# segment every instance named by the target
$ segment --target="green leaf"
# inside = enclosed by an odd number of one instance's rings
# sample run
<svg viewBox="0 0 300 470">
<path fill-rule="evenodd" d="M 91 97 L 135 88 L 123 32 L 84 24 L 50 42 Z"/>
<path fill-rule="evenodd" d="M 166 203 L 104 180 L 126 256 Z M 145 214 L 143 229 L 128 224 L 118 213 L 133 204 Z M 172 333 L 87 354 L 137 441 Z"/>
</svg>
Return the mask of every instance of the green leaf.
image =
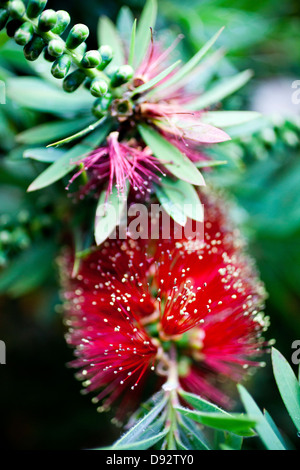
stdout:
<svg viewBox="0 0 300 470">
<path fill-rule="evenodd" d="M 236 414 L 210 413 L 201 412 L 188 409 L 180 406 L 176 406 L 175 409 L 182 414 L 195 421 L 202 424 L 212 428 L 231 432 L 240 436 L 248 437 L 255 435 L 251 428 L 255 426 L 256 422 L 255 420 L 244 415 Z"/>
<path fill-rule="evenodd" d="M 139 66 L 145 57 L 146 56 L 151 39 L 151 29 L 154 30 L 155 25 L 156 21 L 157 11 L 157 0 L 147 0 L 138 23 L 136 35 L 135 60 L 135 69 Z"/>
<path fill-rule="evenodd" d="M 30 144 L 46 144 L 50 142 L 54 139 L 58 139 L 64 137 L 81 129 L 94 121 L 91 117 L 85 117 L 72 120 L 51 122 L 46 124 L 42 124 L 22 132 L 16 136 L 16 141 L 21 143 Z"/>
<path fill-rule="evenodd" d="M 135 18 L 132 28 L 131 37 L 129 51 L 128 64 L 132 66 L 133 66 L 135 53 L 136 34 L 136 27 L 137 21 Z"/>
<path fill-rule="evenodd" d="M 202 398 L 198 396 L 191 393 L 185 391 L 181 389 L 179 392 L 180 396 L 196 410 L 203 412 L 213 412 L 222 413 L 226 415 L 230 415 L 229 414 L 217 406 Z"/>
<path fill-rule="evenodd" d="M 107 16 L 103 16 L 99 18 L 98 29 L 98 39 L 100 45 L 108 45 L 113 49 L 114 56 L 108 68 L 109 70 L 112 66 L 117 67 L 123 65 L 125 62 L 124 51 L 122 42 L 118 32 L 115 26 L 111 20 Z"/>
<path fill-rule="evenodd" d="M 23 157 L 47 163 L 52 163 L 56 161 L 62 157 L 66 152 L 63 150 L 56 149 L 50 148 L 45 148 L 41 147 L 43 148 L 36 148 L 28 149 L 23 153 Z"/>
<path fill-rule="evenodd" d="M 112 447 L 113 450 L 122 446 L 134 443 L 142 436 L 147 429 L 154 421 L 164 408 L 167 402 L 167 397 L 165 397 L 160 401 L 137 423 L 118 440 Z"/>
<path fill-rule="evenodd" d="M 134 442 L 122 445 L 119 445 L 115 444 L 111 447 L 99 449 L 102 450 L 115 450 L 119 451 L 126 450 L 144 450 L 148 449 L 152 447 L 165 437 L 169 429 L 165 429 L 167 430 L 162 431 L 154 436 L 150 437 L 146 439 L 140 439 Z"/>
<path fill-rule="evenodd" d="M 191 450 L 210 450 L 210 448 L 201 435 L 199 431 L 196 426 L 195 422 L 186 417 L 182 416 L 178 424 L 180 433 L 184 441 L 189 440 Z"/>
<path fill-rule="evenodd" d="M 199 196 L 193 185 L 181 180 L 175 180 L 166 177 L 161 184 L 155 186 L 155 192 L 160 202 L 168 214 L 178 223 L 184 226 L 188 218 L 202 222 L 204 217 L 203 207 L 200 201 Z"/>
<path fill-rule="evenodd" d="M 220 161 L 222 160 L 214 160 L 210 161 L 200 161 L 195 163 L 195 166 L 198 168 L 207 168 L 217 166 L 226 165 L 228 162 L 226 160 Z"/>
<path fill-rule="evenodd" d="M 243 386 L 238 385 L 238 389 L 243 403 L 246 411 L 257 419 L 257 424 L 255 425 L 255 429 L 268 450 L 285 450 L 285 447 L 274 431 L 272 427 L 264 416 L 255 402 L 251 396 Z"/>
<path fill-rule="evenodd" d="M 14 297 L 21 296 L 40 286 L 51 271 L 52 267 L 53 258 L 55 255 L 55 246 L 50 242 L 44 242 L 32 245 L 31 244 L 30 248 L 20 254 L 0 275 L 0 294 L 5 292 Z"/>
<path fill-rule="evenodd" d="M 27 191 L 34 191 L 45 187 L 57 181 L 66 175 L 74 169 L 75 169 L 75 164 L 96 147 L 102 143 L 110 129 L 110 125 L 107 121 L 102 127 L 98 129 L 80 143 L 68 151 L 58 160 L 51 165 L 34 180 L 29 187 Z"/>
<path fill-rule="evenodd" d="M 164 89 L 172 86 L 177 83 L 180 87 L 180 81 L 193 71 L 194 68 L 198 65 L 201 60 L 211 48 L 218 38 L 222 32 L 224 28 L 222 28 L 193 56 L 176 74 L 175 74 L 168 80 L 159 87 L 157 87 L 153 92 L 159 92 Z"/>
<path fill-rule="evenodd" d="M 27 108 L 43 112 L 48 112 L 57 115 L 62 115 L 75 114 L 80 112 L 89 111 L 94 100 L 87 90 L 81 89 L 71 95 L 37 77 L 16 77 L 10 79 L 7 83 L 7 95 L 16 103 Z"/>
<path fill-rule="evenodd" d="M 278 428 L 273 419 L 270 415 L 267 410 L 264 410 L 264 416 L 268 423 L 271 427 L 274 432 L 284 447 L 287 448 L 287 446 L 282 437 Z"/>
<path fill-rule="evenodd" d="M 97 207 L 95 219 L 95 236 L 96 244 L 99 245 L 107 239 L 113 232 L 116 227 L 120 224 L 123 211 L 125 208 L 127 200 L 127 196 L 129 188 L 129 184 L 128 183 L 126 193 L 124 194 L 119 193 L 118 188 L 114 186 L 111 193 L 107 198 L 107 194 L 106 190 L 103 190 L 100 196 Z"/>
<path fill-rule="evenodd" d="M 181 61 L 179 60 L 173 64 L 166 69 L 161 72 L 161 73 L 142 85 L 138 87 L 133 91 L 132 96 L 136 95 L 137 94 L 143 93 L 150 89 L 166 77 L 178 66 Z"/>
<path fill-rule="evenodd" d="M 203 177 L 193 163 L 182 153 L 174 146 L 163 137 L 159 133 L 149 126 L 145 124 L 140 124 L 138 127 L 139 132 L 145 142 L 151 149 L 156 158 L 176 177 L 195 185 L 205 185 Z"/>
<path fill-rule="evenodd" d="M 272 358 L 273 370 L 276 382 L 283 401 L 287 409 L 289 414 L 295 425 L 298 431 L 300 431 L 300 386 L 296 377 L 291 367 L 287 361 L 281 353 L 276 349 L 272 347 Z"/>
<path fill-rule="evenodd" d="M 116 26 L 117 24 L 117 29 L 119 33 L 123 40 L 127 42 L 127 44 L 129 44 L 133 27 L 135 20 L 132 12 L 128 6 L 124 5 L 125 6 L 122 6 L 117 17 Z"/>
<path fill-rule="evenodd" d="M 201 116 L 201 121 L 208 124 L 218 127 L 225 128 L 232 126 L 240 125 L 261 117 L 260 113 L 253 111 L 208 111 Z"/>
<path fill-rule="evenodd" d="M 187 105 L 187 109 L 200 110 L 210 106 L 210 105 L 218 103 L 226 97 L 232 94 L 245 85 L 250 79 L 253 75 L 253 72 L 250 70 L 246 70 L 228 79 L 222 80 L 217 83 L 214 87 L 203 94 L 197 99 Z"/>
</svg>

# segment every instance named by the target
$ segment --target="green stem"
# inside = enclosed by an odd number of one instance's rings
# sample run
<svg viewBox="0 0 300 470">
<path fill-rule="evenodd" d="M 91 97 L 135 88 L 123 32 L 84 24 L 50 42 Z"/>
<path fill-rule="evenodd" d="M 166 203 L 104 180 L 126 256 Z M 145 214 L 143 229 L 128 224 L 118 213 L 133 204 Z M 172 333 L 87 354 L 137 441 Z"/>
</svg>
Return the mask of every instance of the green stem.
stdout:
<svg viewBox="0 0 300 470">
<path fill-rule="evenodd" d="M 163 386 L 163 388 L 169 397 L 168 403 L 166 425 L 169 429 L 165 439 L 166 447 L 167 450 L 176 450 L 176 437 L 178 436 L 178 432 L 177 413 L 174 408 L 179 404 L 178 395 L 179 384 L 178 375 L 178 370 L 176 356 L 176 350 L 175 345 L 172 345 L 170 352 L 170 358 L 169 365 L 168 378 L 167 382 Z"/>
</svg>

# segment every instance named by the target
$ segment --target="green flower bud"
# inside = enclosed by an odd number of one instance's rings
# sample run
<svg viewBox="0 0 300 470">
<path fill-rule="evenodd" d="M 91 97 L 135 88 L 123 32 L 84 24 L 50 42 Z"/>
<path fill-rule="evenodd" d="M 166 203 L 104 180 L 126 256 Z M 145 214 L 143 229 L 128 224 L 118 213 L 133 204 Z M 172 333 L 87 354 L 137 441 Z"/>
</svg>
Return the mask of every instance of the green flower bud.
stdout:
<svg viewBox="0 0 300 470">
<path fill-rule="evenodd" d="M 106 95 L 102 97 L 97 99 L 94 104 L 92 110 L 93 114 L 98 118 L 100 118 L 106 114 L 111 103 L 112 99 L 112 95 L 109 93 L 106 94 Z"/>
<path fill-rule="evenodd" d="M 22 22 L 18 20 L 10 20 L 6 25 L 6 32 L 8 36 L 12 38 L 15 34 L 16 32 L 22 24 Z"/>
<path fill-rule="evenodd" d="M 102 60 L 102 61 L 98 68 L 101 70 L 105 70 L 103 69 L 112 61 L 113 57 L 113 51 L 111 47 L 107 45 L 102 45 L 99 50 Z"/>
<path fill-rule="evenodd" d="M 86 40 L 89 35 L 89 30 L 87 26 L 83 24 L 76 24 L 71 30 L 67 38 L 66 43 L 67 47 L 70 49 L 74 49 L 76 48 Z"/>
<path fill-rule="evenodd" d="M 26 12 L 28 17 L 31 18 L 37 18 L 42 12 L 46 6 L 47 2 L 47 0 L 29 0 Z"/>
<path fill-rule="evenodd" d="M 9 1 L 8 8 L 9 12 L 12 18 L 17 19 L 21 19 L 24 15 L 26 10 L 25 7 L 24 3 L 20 0 L 14 0 L 10 2 Z"/>
<path fill-rule="evenodd" d="M 71 93 L 73 92 L 80 87 L 80 86 L 84 81 L 86 77 L 85 73 L 82 70 L 78 69 L 68 75 L 64 80 L 63 84 L 63 88 L 66 92 Z"/>
<path fill-rule="evenodd" d="M 104 80 L 97 78 L 93 80 L 90 87 L 90 91 L 92 95 L 96 97 L 100 97 L 106 95 L 106 94 L 108 90 L 108 85 Z"/>
<path fill-rule="evenodd" d="M 57 22 L 57 16 L 55 11 L 51 9 L 46 9 L 48 10 L 43 11 L 39 18 L 38 26 L 41 32 L 47 32 L 53 29 Z"/>
<path fill-rule="evenodd" d="M 69 14 L 68 12 L 63 10 L 60 10 L 56 12 L 57 18 L 57 22 L 55 26 L 52 30 L 52 32 L 58 35 L 61 35 L 66 29 L 70 23 L 71 19 Z"/>
<path fill-rule="evenodd" d="M 129 65 L 124 65 L 120 67 L 119 67 L 114 74 L 111 80 L 111 86 L 113 87 L 117 87 L 129 81 L 133 76 L 134 72 L 133 68 Z"/>
<path fill-rule="evenodd" d="M 64 52 L 65 48 L 65 43 L 63 40 L 59 39 L 53 39 L 49 42 L 48 47 L 48 51 L 51 56 L 56 57 L 56 58 L 61 56 Z"/>
<path fill-rule="evenodd" d="M 49 62 L 52 62 L 56 61 L 56 57 L 53 57 L 53 56 L 49 54 L 48 49 L 48 47 L 45 47 L 44 50 L 44 59 Z"/>
<path fill-rule="evenodd" d="M 45 46 L 45 41 L 38 35 L 34 35 L 33 39 L 25 46 L 23 51 L 24 51 L 25 58 L 30 61 L 34 61 L 38 59 L 38 58 L 42 52 Z"/>
<path fill-rule="evenodd" d="M 4 28 L 9 18 L 9 12 L 6 10 L 5 9 L 1 9 L 0 12 L 0 31 Z"/>
<path fill-rule="evenodd" d="M 21 46 L 25 46 L 33 37 L 34 31 L 33 27 L 30 23 L 26 22 L 24 22 L 16 32 L 14 36 L 15 42 Z"/>
<path fill-rule="evenodd" d="M 100 53 L 96 50 L 91 50 L 87 52 L 84 55 L 81 63 L 83 67 L 88 68 L 95 68 L 99 66 L 102 60 Z"/>
<path fill-rule="evenodd" d="M 55 61 L 51 69 L 51 72 L 54 77 L 58 79 L 61 79 L 65 78 L 69 71 L 72 61 L 70 57 L 66 54 L 64 54 Z"/>
</svg>

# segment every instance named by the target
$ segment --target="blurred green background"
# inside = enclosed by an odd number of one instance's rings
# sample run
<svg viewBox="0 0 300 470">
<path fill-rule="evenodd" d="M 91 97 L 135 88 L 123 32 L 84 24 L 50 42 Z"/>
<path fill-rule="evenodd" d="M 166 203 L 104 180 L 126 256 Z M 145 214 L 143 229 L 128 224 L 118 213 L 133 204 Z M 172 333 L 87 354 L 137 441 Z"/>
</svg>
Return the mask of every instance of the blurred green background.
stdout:
<svg viewBox="0 0 300 470">
<path fill-rule="evenodd" d="M 180 46 L 183 58 L 187 59 L 222 26 L 227 26 L 217 44 L 225 47 L 226 55 L 210 75 L 201 77 L 201 88 L 208 88 L 219 78 L 250 68 L 255 72 L 251 83 L 223 102 L 222 109 L 252 109 L 262 112 L 265 117 L 257 122 L 241 126 L 232 133 L 232 142 L 221 144 L 213 151 L 215 155 L 228 160 L 228 165 L 213 172 L 208 179 L 224 190 L 233 203 L 233 215 L 249 242 L 249 250 L 255 259 L 269 294 L 266 310 L 271 319 L 271 326 L 265 337 L 276 339 L 276 346 L 290 361 L 292 341 L 300 338 L 300 106 L 292 103 L 292 82 L 300 78 L 300 5 L 298 1 L 263 0 L 257 4 L 249 0 L 227 2 L 219 0 L 185 2 L 160 0 L 157 29 L 162 37 L 174 37 L 182 32 L 185 37 Z M 24 147 L 15 140 L 17 134 L 37 124 L 53 119 L 53 115 L 42 114 L 18 105 L 8 96 L 6 105 L 0 105 L 0 337 L 7 345 L 7 365 L 0 365 L 1 445 L 3 449 L 72 449 L 89 448 L 110 443 L 118 436 L 119 430 L 110 423 L 112 414 L 98 414 L 89 397 L 80 395 L 80 385 L 74 378 L 74 372 L 65 366 L 72 358 L 72 351 L 65 345 L 55 261 L 64 240 L 64 231 L 71 221 L 70 206 L 61 183 L 36 193 L 26 194 L 27 187 L 44 165 L 22 159 Z M 49 8 L 68 9 L 74 22 L 85 22 L 92 30 L 87 46 L 96 47 L 97 18 L 104 13 L 116 21 L 120 7 L 127 5 L 138 15 L 145 2 L 136 0 L 103 2 L 95 0 L 79 1 L 49 0 Z M 266 406 L 285 435 L 297 446 L 296 432 L 282 404 L 272 376 L 269 356 L 266 368 L 260 371 L 246 385 L 262 408 Z M 6 81 L 14 75 L 30 75 L 38 72 L 22 60 L 22 51 L 0 33 L 0 79 Z M 247 441 L 248 448 L 262 448 L 255 438 Z"/>
</svg>

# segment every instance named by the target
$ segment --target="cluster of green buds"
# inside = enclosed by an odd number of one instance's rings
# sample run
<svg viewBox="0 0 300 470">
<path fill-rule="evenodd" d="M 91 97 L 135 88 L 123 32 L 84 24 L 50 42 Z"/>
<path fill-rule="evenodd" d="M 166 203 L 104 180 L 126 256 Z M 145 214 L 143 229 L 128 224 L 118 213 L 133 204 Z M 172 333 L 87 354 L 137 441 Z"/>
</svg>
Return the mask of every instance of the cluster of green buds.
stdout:
<svg viewBox="0 0 300 470">
<path fill-rule="evenodd" d="M 83 24 L 76 24 L 67 32 L 71 20 L 69 12 L 62 10 L 45 9 L 48 0 L 29 0 L 26 7 L 22 0 L 14 0 L 8 1 L 0 0 L 0 31 L 5 27 L 8 36 L 14 38 L 17 44 L 23 47 L 25 58 L 30 61 L 37 60 L 42 53 L 47 61 L 52 62 L 51 73 L 55 78 L 63 80 L 63 89 L 70 94 L 84 84 L 97 99 L 93 109 L 95 115 L 99 116 L 108 105 L 112 96 L 111 91 L 116 88 L 128 82 L 133 76 L 133 68 L 126 64 L 107 74 L 105 70 L 113 58 L 113 49 L 107 45 L 103 45 L 97 50 L 87 50 L 86 40 L 90 34 L 87 26 Z M 66 41 L 61 37 L 66 31 Z"/>
</svg>

